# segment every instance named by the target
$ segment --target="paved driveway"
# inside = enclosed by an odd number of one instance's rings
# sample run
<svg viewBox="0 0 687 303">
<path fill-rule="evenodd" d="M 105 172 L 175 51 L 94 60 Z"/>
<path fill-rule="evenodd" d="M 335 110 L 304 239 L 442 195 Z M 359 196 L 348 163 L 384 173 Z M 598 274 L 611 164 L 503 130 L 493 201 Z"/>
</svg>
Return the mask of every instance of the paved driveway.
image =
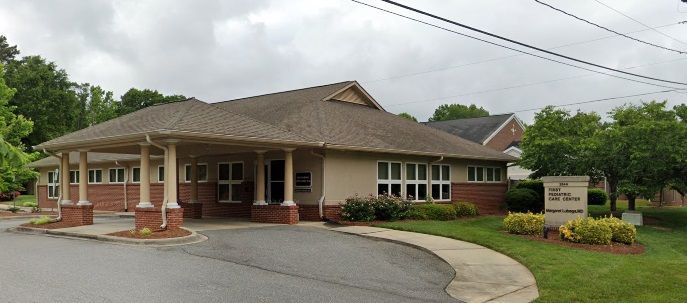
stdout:
<svg viewBox="0 0 687 303">
<path fill-rule="evenodd" d="M 316 302 L 452 302 L 444 290 L 455 274 L 449 266 L 428 253 L 401 245 L 342 234 L 315 227 L 282 226 L 247 229 L 203 231 L 210 239 L 203 243 L 187 246 L 155 248 L 118 245 L 91 241 L 9 233 L 3 230 L 24 221 L 4 220 L 0 223 L 0 282 L 2 289 L 2 301 L 15 302 Z"/>
</svg>

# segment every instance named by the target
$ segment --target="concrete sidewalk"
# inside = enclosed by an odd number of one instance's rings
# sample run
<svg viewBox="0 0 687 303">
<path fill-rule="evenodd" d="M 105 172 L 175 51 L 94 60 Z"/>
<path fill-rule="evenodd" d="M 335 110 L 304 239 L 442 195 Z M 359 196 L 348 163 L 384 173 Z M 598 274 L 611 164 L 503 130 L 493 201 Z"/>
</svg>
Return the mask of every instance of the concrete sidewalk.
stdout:
<svg viewBox="0 0 687 303">
<path fill-rule="evenodd" d="M 471 243 L 438 236 L 373 227 L 359 226 L 332 227 L 331 230 L 410 245 L 430 252 L 442 259 L 454 268 L 456 275 L 454 279 L 446 288 L 447 293 L 456 299 L 466 302 L 531 302 L 539 296 L 534 276 L 526 267 L 509 257 L 485 247 Z"/>
</svg>

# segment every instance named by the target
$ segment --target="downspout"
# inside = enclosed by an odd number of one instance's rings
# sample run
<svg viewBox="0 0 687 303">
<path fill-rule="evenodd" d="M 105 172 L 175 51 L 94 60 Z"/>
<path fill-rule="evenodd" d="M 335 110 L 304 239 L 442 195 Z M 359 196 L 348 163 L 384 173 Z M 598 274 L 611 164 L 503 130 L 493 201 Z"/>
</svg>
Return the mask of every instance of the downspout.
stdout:
<svg viewBox="0 0 687 303">
<path fill-rule="evenodd" d="M 62 195 L 64 188 L 61 188 L 59 192 L 61 193 L 58 196 L 57 202 L 58 216 L 54 219 L 50 221 L 52 222 L 58 222 L 62 220 L 61 204 L 62 196 Z M 43 149 L 43 152 L 51 156 L 58 158 L 59 162 L 58 169 L 60 175 L 59 177 L 61 181 L 63 179 L 62 178 L 61 174 L 63 170 L 62 169 L 62 157 L 55 154 L 46 150 L 47 149 Z M 61 187 L 63 186 L 60 181 Z"/>
<path fill-rule="evenodd" d="M 321 174 L 322 184 L 321 197 L 318 202 L 319 213 L 320 219 L 324 218 L 324 202 L 326 193 L 325 172 L 326 171 L 325 166 L 326 165 L 325 156 L 321 154 L 317 153 L 315 153 L 314 149 L 311 149 L 310 152 L 313 155 L 322 159 L 322 170 Z"/>
<path fill-rule="evenodd" d="M 167 182 L 171 182 L 167 176 L 165 176 L 165 181 L 163 184 L 163 190 L 164 194 L 163 202 L 161 207 L 162 225 L 159 227 L 164 230 L 167 226 L 167 217 L 166 212 L 168 199 L 167 190 Z M 165 175 L 167 175 L 168 169 L 168 148 L 151 140 L 149 135 L 146 133 L 146 141 L 150 144 L 163 150 L 164 152 L 164 159 Z M 158 178 L 159 180 L 159 175 Z"/>
<path fill-rule="evenodd" d="M 115 161 L 115 165 L 119 167 L 119 166 L 124 167 L 124 173 L 125 175 L 123 187 L 124 195 L 124 211 L 128 213 L 128 198 L 127 187 L 129 172 L 129 166 L 127 165 L 121 165 L 116 159 Z"/>
</svg>

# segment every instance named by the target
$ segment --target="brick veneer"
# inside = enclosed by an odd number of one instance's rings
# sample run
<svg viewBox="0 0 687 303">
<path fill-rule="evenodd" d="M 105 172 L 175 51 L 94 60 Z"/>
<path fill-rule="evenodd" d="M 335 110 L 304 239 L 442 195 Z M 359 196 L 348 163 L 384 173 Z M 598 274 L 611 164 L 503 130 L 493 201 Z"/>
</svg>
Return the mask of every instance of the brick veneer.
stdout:
<svg viewBox="0 0 687 303">
<path fill-rule="evenodd" d="M 324 208 L 324 215 L 326 220 L 330 221 L 337 222 L 341 221 L 341 206 L 339 205 L 325 205 Z"/>
<path fill-rule="evenodd" d="M 185 218 L 201 219 L 202 218 L 202 214 L 203 204 L 198 202 L 199 203 L 192 203 L 180 202 L 179 205 L 184 209 L 183 216 Z"/>
<path fill-rule="evenodd" d="M 298 205 L 287 206 L 277 205 L 252 205 L 251 210 L 251 222 L 286 224 L 297 224 L 299 221 L 299 209 Z"/>
<path fill-rule="evenodd" d="M 503 151 L 508 148 L 511 143 L 515 141 L 521 141 L 522 139 L 523 129 L 514 121 L 510 121 L 504 128 L 491 139 L 485 146 L 495 149 L 499 151 Z M 515 133 L 512 132 L 512 127 L 515 127 Z"/>
<path fill-rule="evenodd" d="M 135 228 L 139 230 L 146 227 L 155 230 L 159 230 L 162 224 L 161 209 L 157 207 L 152 207 L 150 208 L 136 208 L 135 213 Z M 184 208 L 176 208 L 174 209 L 167 209 L 167 227 L 169 228 L 182 226 L 183 222 L 183 218 Z"/>
<path fill-rule="evenodd" d="M 71 225 L 77 226 L 88 225 L 93 225 L 93 205 L 62 205 L 62 221 Z"/>
<path fill-rule="evenodd" d="M 480 214 L 500 214 L 504 213 L 505 209 L 504 205 L 505 201 L 505 194 L 507 190 L 507 183 L 452 183 L 451 190 L 451 201 L 464 201 L 471 202 L 478 206 Z"/>
<path fill-rule="evenodd" d="M 301 221 L 321 221 L 320 215 L 319 212 L 319 205 L 298 204 L 299 208 L 298 207 L 299 219 Z"/>
</svg>

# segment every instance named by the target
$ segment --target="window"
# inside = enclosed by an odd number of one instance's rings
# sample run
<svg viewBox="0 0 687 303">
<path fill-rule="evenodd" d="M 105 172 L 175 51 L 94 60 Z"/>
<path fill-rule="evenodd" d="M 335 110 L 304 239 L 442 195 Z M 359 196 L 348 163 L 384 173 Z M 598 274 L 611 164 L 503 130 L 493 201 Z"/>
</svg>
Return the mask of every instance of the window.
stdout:
<svg viewBox="0 0 687 303">
<path fill-rule="evenodd" d="M 164 182 L 165 178 L 165 170 L 164 166 L 158 166 L 158 182 Z"/>
<path fill-rule="evenodd" d="M 472 166 L 468 166 L 468 182 L 502 182 L 502 168 L 498 167 L 488 167 Z"/>
<path fill-rule="evenodd" d="M 244 177 L 244 167 L 243 162 L 230 162 L 228 163 L 218 163 L 218 198 L 219 202 L 241 202 L 242 184 Z M 201 176 L 199 168 L 199 177 Z M 206 178 L 207 180 L 207 173 Z"/>
<path fill-rule="evenodd" d="M 100 169 L 91 169 L 90 171 L 89 169 L 88 183 L 102 183 L 102 170 Z"/>
<path fill-rule="evenodd" d="M 77 170 L 71 170 L 69 173 L 70 184 L 78 184 L 79 182 L 79 176 L 80 172 Z"/>
<path fill-rule="evenodd" d="M 447 201 L 451 199 L 450 166 L 451 165 L 444 164 L 432 165 L 431 170 L 431 192 L 433 200 L 443 201 Z"/>
<path fill-rule="evenodd" d="M 132 170 L 132 182 L 135 183 L 140 183 L 141 177 L 141 172 L 140 167 L 133 167 Z"/>
<path fill-rule="evenodd" d="M 123 168 L 112 168 L 110 169 L 109 170 L 109 183 L 124 183 L 125 181 L 125 169 Z"/>
<path fill-rule="evenodd" d="M 197 164 L 197 168 L 198 180 L 200 182 L 207 182 L 208 178 L 207 173 L 207 164 Z M 191 165 L 186 163 L 185 168 L 185 182 L 190 182 L 191 180 Z"/>
<path fill-rule="evenodd" d="M 48 174 L 48 198 L 51 199 L 57 199 L 59 195 L 59 173 L 56 171 L 49 171 Z"/>
<path fill-rule="evenodd" d="M 377 195 L 389 194 L 394 195 L 401 196 L 401 162 L 386 162 L 380 161 L 376 164 L 378 165 L 377 182 Z"/>
<path fill-rule="evenodd" d="M 414 201 L 425 201 L 427 198 L 427 165 L 418 163 L 406 163 L 405 171 L 406 173 L 406 190 L 405 194 L 408 199 Z"/>
</svg>

